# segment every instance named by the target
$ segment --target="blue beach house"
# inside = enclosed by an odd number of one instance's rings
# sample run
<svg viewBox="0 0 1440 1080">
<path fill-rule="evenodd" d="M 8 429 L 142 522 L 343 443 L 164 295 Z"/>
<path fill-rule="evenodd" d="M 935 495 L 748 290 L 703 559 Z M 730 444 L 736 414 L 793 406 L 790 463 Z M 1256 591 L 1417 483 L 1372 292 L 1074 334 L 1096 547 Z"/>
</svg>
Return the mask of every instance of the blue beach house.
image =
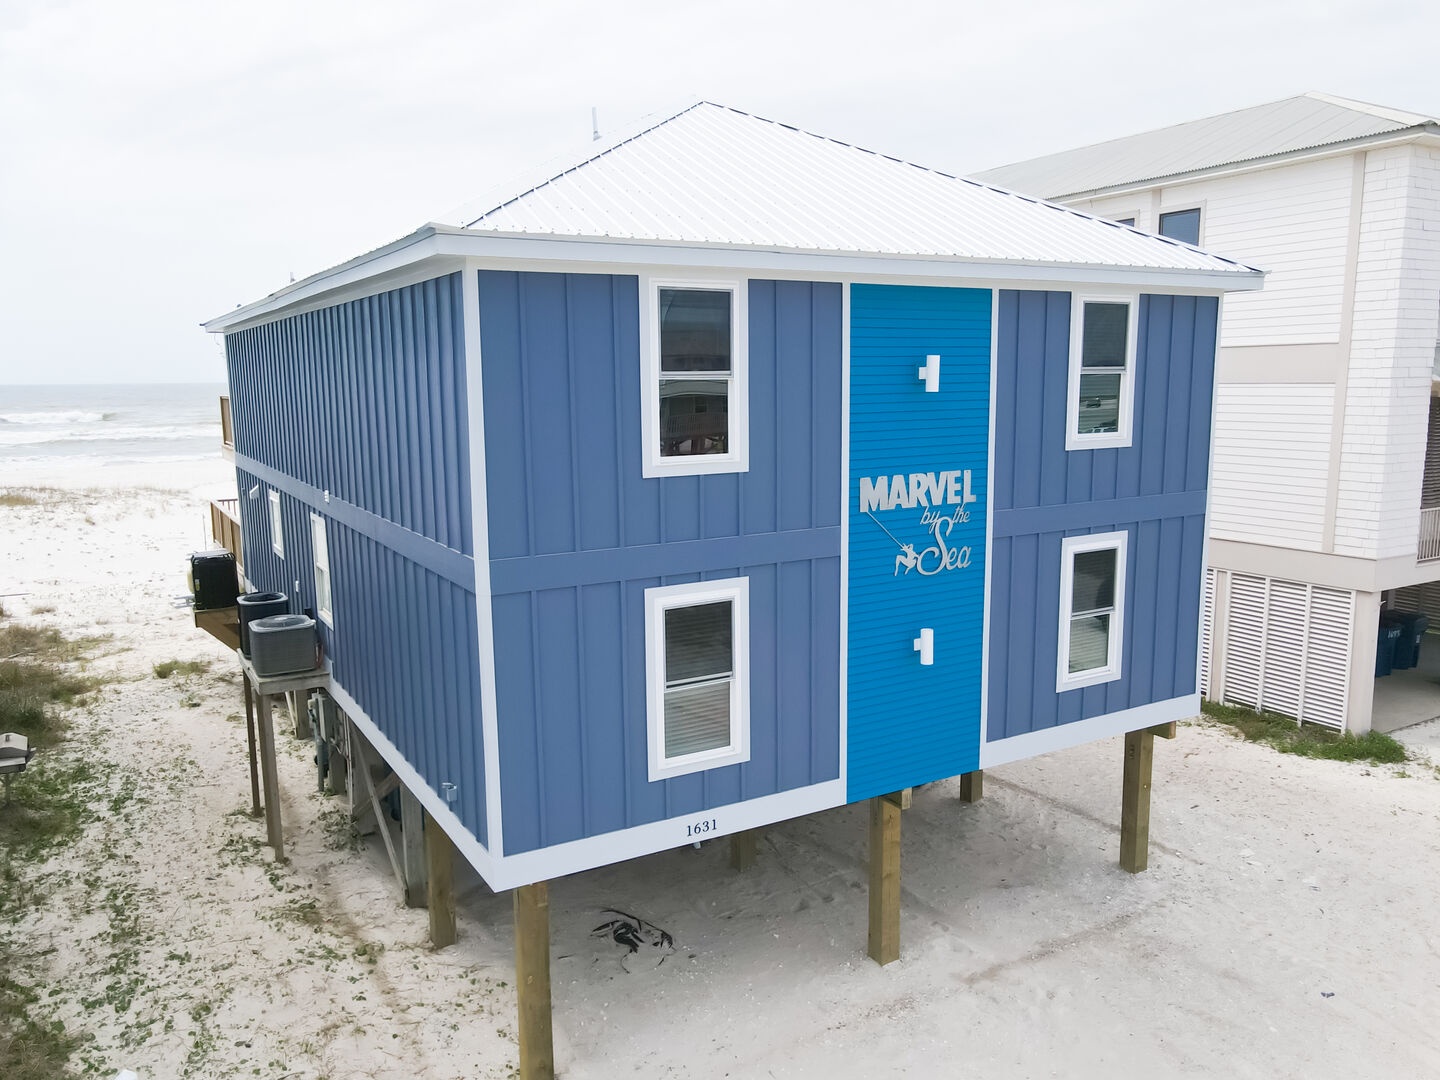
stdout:
<svg viewBox="0 0 1440 1080">
<path fill-rule="evenodd" d="M 1260 273 L 1187 244 L 877 154 L 727 108 L 700 102 L 455 225 L 437 224 L 210 321 L 228 356 L 246 574 L 254 589 L 287 591 L 318 614 L 336 703 L 491 887 L 505 890 L 1118 734 L 1147 730 L 1198 713 L 1197 666 L 1217 317 L 1223 292 L 1259 288 Z"/>
</svg>

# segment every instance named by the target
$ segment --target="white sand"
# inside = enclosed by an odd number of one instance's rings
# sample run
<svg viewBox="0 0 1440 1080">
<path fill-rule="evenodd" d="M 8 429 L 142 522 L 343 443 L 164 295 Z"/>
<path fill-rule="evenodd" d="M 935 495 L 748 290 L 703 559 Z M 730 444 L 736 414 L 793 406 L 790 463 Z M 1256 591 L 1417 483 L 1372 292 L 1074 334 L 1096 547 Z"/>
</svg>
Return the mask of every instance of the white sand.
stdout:
<svg viewBox="0 0 1440 1080">
<path fill-rule="evenodd" d="M 1121 749 L 1117 739 L 989 772 L 982 804 L 959 803 L 954 782 L 923 788 L 904 818 L 903 958 L 883 970 L 866 959 L 865 816 L 851 807 L 766 830 L 754 870 L 732 874 L 723 840 L 576 876 L 551 885 L 557 1063 L 566 1077 L 1324 1077 L 1440 1076 L 1440 779 L 1429 765 L 1389 768 L 1307 761 L 1243 743 L 1201 724 L 1156 747 L 1150 871 L 1134 877 L 1117 869 Z M 113 633 L 92 669 L 120 678 L 75 718 L 74 742 L 94 763 L 100 820 L 41 870 L 33 908 L 12 928 L 32 958 L 24 976 L 44 985 L 37 1012 L 91 1038 L 77 1063 L 104 1077 L 125 1066 L 143 1077 L 443 1078 L 512 1076 L 515 1057 L 509 902 L 462 874 L 459 945 L 431 952 L 425 913 L 402 907 L 381 848 L 346 850 L 336 822 L 345 801 L 316 795 L 310 745 L 283 737 L 280 766 L 289 865 L 270 864 L 261 821 L 251 819 L 239 686 L 229 654 L 174 607 L 186 556 L 204 530 L 204 495 L 226 488 L 220 463 L 182 475 L 124 475 L 123 482 L 187 489 L 73 492 L 32 507 L 0 508 L 0 590 L 11 613 L 81 633 Z M 610 907 L 645 917 L 674 936 L 676 951 L 630 957 L 612 941 L 590 935 Z M 152 664 L 175 657 L 213 660 L 210 675 L 157 680 Z M 7 477 L 7 487 L 55 477 Z"/>
</svg>

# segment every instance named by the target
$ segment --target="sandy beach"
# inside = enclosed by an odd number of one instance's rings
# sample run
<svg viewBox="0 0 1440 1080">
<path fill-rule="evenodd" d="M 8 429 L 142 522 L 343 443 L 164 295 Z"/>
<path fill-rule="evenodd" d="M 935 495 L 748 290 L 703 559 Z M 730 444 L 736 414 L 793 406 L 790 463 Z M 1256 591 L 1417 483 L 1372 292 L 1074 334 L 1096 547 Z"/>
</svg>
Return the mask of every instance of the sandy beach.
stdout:
<svg viewBox="0 0 1440 1080">
<path fill-rule="evenodd" d="M 1149 872 L 1133 877 L 1117 868 L 1121 743 L 1114 739 L 987 772 L 983 802 L 961 803 L 955 781 L 924 787 L 904 817 L 902 959 L 882 970 L 867 959 L 864 808 L 847 807 L 765 830 L 754 869 L 731 872 L 723 840 L 557 880 L 550 889 L 557 1066 L 565 1077 L 1000 1077 L 1420 1077 L 1440 1075 L 1440 772 L 1427 760 L 1384 766 L 1305 760 L 1239 741 L 1227 730 L 1198 720 L 1156 747 Z M 515 1076 L 515 1020 L 509 895 L 493 895 L 462 867 L 458 945 L 431 950 L 425 911 L 404 908 L 381 847 L 351 838 L 344 799 L 317 793 L 311 744 L 283 736 L 279 760 L 289 864 L 270 861 L 262 821 L 251 818 L 240 686 L 233 657 L 180 607 L 185 556 L 203 542 L 206 499 L 234 487 L 223 461 L 136 467 L 83 477 L 35 469 L 0 481 L 35 502 L 0 508 L 0 589 L 11 617 L 101 638 L 88 669 L 108 682 L 74 718 L 68 748 L 94 765 L 84 795 L 99 814 L 78 841 L 27 873 L 30 901 L 7 928 L 26 962 L 12 976 L 41 988 L 35 1011 L 87 1040 L 72 1064 L 79 1074 L 109 1077 L 126 1067 L 145 1080 L 179 1077 L 462 1078 Z M 636 915 L 671 935 L 675 946 L 635 953 L 595 930 L 615 911 Z M 173 659 L 210 661 L 205 674 L 157 679 L 153 665 Z"/>
</svg>

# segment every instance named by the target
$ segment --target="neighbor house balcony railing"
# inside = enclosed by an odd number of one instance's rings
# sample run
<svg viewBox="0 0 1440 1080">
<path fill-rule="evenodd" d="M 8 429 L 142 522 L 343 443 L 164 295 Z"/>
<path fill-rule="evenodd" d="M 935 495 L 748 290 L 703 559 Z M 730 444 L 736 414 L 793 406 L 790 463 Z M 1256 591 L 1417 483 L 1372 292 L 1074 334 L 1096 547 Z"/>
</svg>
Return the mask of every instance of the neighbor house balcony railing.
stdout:
<svg viewBox="0 0 1440 1080">
<path fill-rule="evenodd" d="M 239 517 L 239 501 L 236 497 L 211 500 L 210 505 L 211 537 L 235 557 L 237 565 L 243 573 L 243 552 L 241 527 Z"/>
<path fill-rule="evenodd" d="M 1417 557 L 1417 561 L 1422 562 L 1440 560 L 1440 507 L 1422 508 L 1421 513 Z"/>
</svg>

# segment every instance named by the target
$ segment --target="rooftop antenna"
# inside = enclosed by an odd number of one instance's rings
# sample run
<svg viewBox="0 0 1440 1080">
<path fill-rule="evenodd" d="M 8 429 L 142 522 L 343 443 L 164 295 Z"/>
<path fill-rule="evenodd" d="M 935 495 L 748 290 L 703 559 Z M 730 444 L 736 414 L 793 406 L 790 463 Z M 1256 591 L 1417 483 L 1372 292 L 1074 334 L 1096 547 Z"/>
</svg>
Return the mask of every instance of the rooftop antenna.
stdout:
<svg viewBox="0 0 1440 1080">
<path fill-rule="evenodd" d="M 598 125 L 598 108 L 592 106 L 592 141 L 600 141 L 601 135 Z"/>
</svg>

